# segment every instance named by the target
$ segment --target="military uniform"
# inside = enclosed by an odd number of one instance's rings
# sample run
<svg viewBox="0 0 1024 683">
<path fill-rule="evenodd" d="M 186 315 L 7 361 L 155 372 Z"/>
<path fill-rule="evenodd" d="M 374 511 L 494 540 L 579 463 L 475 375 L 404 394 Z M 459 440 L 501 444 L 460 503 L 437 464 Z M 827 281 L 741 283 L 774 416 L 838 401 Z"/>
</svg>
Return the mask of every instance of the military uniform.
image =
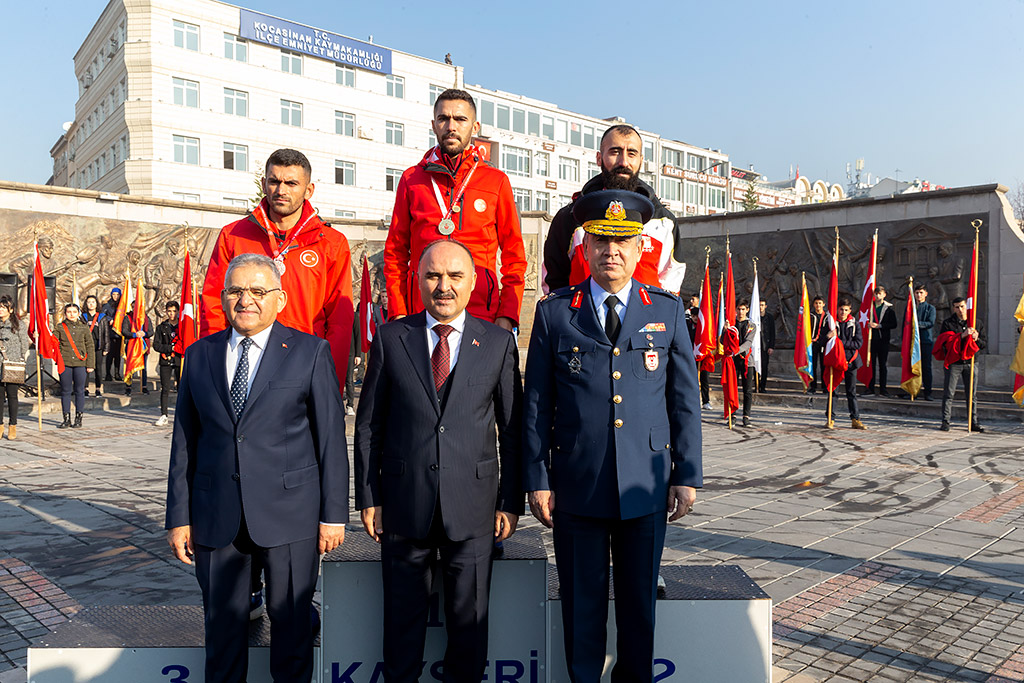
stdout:
<svg viewBox="0 0 1024 683">
<path fill-rule="evenodd" d="M 630 279 L 620 331 L 610 340 L 593 297 L 607 295 L 590 277 L 579 285 L 554 292 L 537 304 L 528 357 L 524 410 L 524 490 L 554 492 L 554 545 L 561 592 L 567 661 L 572 681 L 598 681 L 605 663 L 609 552 L 615 565 L 617 657 L 613 679 L 647 681 L 652 679 L 653 636 L 657 577 L 666 529 L 666 508 L 669 486 L 702 486 L 700 405 L 696 371 L 684 305 L 674 294 Z"/>
</svg>

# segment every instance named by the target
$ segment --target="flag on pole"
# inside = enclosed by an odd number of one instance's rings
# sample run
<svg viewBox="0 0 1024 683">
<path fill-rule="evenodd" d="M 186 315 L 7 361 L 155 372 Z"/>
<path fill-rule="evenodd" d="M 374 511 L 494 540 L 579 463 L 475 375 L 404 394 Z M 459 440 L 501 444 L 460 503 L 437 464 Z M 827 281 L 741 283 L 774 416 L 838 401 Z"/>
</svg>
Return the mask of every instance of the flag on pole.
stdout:
<svg viewBox="0 0 1024 683">
<path fill-rule="evenodd" d="M 144 368 L 145 360 L 145 354 L 148 349 L 146 337 L 134 337 L 135 333 L 143 331 L 146 318 L 145 312 L 144 295 L 141 275 L 135 291 L 136 296 L 134 311 L 129 315 L 131 332 L 133 336 L 126 340 L 125 351 L 126 362 L 124 375 L 126 384 L 130 385 L 132 381 L 132 375 Z"/>
<path fill-rule="evenodd" d="M 111 325 L 115 334 L 121 335 L 123 320 L 128 311 L 128 303 L 131 299 L 132 295 L 132 286 L 130 278 L 130 272 L 126 267 L 125 282 Z M 124 353 L 124 345 L 122 345 L 122 353 Z"/>
<path fill-rule="evenodd" d="M 724 302 L 724 276 L 720 276 L 720 280 L 717 297 L 717 314 L 716 339 L 716 346 L 718 355 L 721 356 L 722 352 L 721 346 L 722 336 L 726 327 L 726 320 Z"/>
<path fill-rule="evenodd" d="M 57 364 L 58 372 L 63 372 L 65 368 L 59 348 L 59 342 L 51 330 L 50 316 L 43 272 L 37 243 L 36 245 L 34 265 L 30 288 L 30 297 L 29 336 L 33 339 L 37 339 L 37 354 L 42 357 L 50 359 Z"/>
<path fill-rule="evenodd" d="M 877 247 L 877 229 L 872 239 L 871 255 L 859 310 L 859 324 L 861 328 L 863 343 L 858 352 L 862 360 L 862 365 L 857 372 L 857 381 L 866 386 L 870 383 L 873 375 L 873 360 L 870 353 L 872 330 L 870 325 L 874 320 L 874 299 L 876 279 Z"/>
<path fill-rule="evenodd" d="M 1024 405 L 1024 327 L 1022 327 L 1015 354 L 1010 366 L 1011 371 L 1015 373 L 1014 385 L 1012 396 L 1018 405 Z M 1024 326 L 1024 292 L 1013 315 L 1020 325 Z"/>
<path fill-rule="evenodd" d="M 827 391 L 831 392 L 843 378 L 848 365 L 844 346 L 838 334 L 837 325 L 838 291 L 838 251 L 836 250 L 833 256 L 831 273 L 826 304 L 827 308 L 827 317 L 826 321 L 830 330 L 837 333 L 827 339 L 823 356 L 823 379 Z"/>
<path fill-rule="evenodd" d="M 723 388 L 723 396 L 724 416 L 727 420 L 737 409 L 739 405 L 738 396 L 738 380 L 735 363 L 732 357 L 738 351 L 740 343 L 735 325 L 736 312 L 735 291 L 731 258 L 731 253 L 727 253 L 727 275 L 724 287 L 724 297 L 720 304 L 720 322 L 722 329 L 719 338 L 723 358 L 720 384 Z"/>
<path fill-rule="evenodd" d="M 716 327 L 714 323 L 714 307 L 710 279 L 709 268 L 706 262 L 705 274 L 701 290 L 700 304 L 698 311 L 698 328 L 696 337 L 697 345 L 695 356 L 700 362 L 700 370 L 710 371 L 714 370 L 717 341 Z"/>
<path fill-rule="evenodd" d="M 365 353 L 369 351 L 373 339 L 376 332 L 376 322 L 373 315 L 372 286 L 368 261 L 364 254 L 363 261 L 363 269 L 360 290 L 359 317 L 360 325 L 361 350 Z"/>
<path fill-rule="evenodd" d="M 978 239 L 976 235 L 972 256 L 972 262 L 968 285 L 968 291 L 966 300 L 967 310 L 967 321 L 970 328 L 977 328 L 976 320 L 977 314 L 977 298 L 978 276 Z"/>
<path fill-rule="evenodd" d="M 754 269 L 754 277 L 750 303 L 750 308 L 748 316 L 750 323 L 754 328 L 754 337 L 748 362 L 748 366 L 752 366 L 756 371 L 758 379 L 762 374 L 763 361 L 761 356 L 762 336 L 762 323 L 760 311 L 760 299 L 758 281 L 758 276 L 755 262 Z"/>
<path fill-rule="evenodd" d="M 802 295 L 797 322 L 794 355 L 794 364 L 798 375 L 806 389 L 813 380 L 814 376 L 813 365 L 813 349 L 811 337 L 811 320 L 809 298 L 805 278 L 802 274 Z"/>
<path fill-rule="evenodd" d="M 180 302 L 180 314 L 174 346 L 174 352 L 183 355 L 185 351 L 196 339 L 196 329 L 195 310 L 192 299 L 193 290 L 189 251 L 186 246 L 184 260 Z"/>
<path fill-rule="evenodd" d="M 913 294 L 913 280 L 911 277 L 903 329 L 901 351 L 901 387 L 914 398 L 919 393 L 921 386 L 922 362 L 920 336 L 918 325 L 917 310 Z"/>
</svg>

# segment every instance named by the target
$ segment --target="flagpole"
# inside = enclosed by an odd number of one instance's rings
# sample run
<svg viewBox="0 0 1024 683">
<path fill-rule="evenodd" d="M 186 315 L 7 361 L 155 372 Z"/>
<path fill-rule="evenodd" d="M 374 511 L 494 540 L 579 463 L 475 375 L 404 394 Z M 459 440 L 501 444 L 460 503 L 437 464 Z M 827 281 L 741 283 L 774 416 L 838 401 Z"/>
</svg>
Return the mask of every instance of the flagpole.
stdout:
<svg viewBox="0 0 1024 683">
<path fill-rule="evenodd" d="M 37 389 L 38 407 L 37 411 L 38 427 L 39 431 L 42 432 L 42 404 L 43 400 L 41 376 L 41 365 L 39 351 L 39 335 L 38 324 L 35 333 L 36 356 L 37 372 Z"/>
<path fill-rule="evenodd" d="M 976 328 L 978 297 L 977 284 L 978 272 L 979 230 L 982 220 L 976 219 L 971 223 L 975 230 L 975 238 L 973 254 L 972 273 L 974 275 L 975 289 L 973 294 L 974 298 L 971 303 L 970 323 L 970 327 Z M 972 411 L 974 399 L 975 367 L 975 358 L 973 355 L 971 359 L 970 378 L 970 383 L 968 387 L 967 397 L 968 411 L 968 434 L 970 434 L 972 429 L 973 419 Z"/>
<path fill-rule="evenodd" d="M 833 395 L 834 391 L 833 380 L 833 373 L 829 370 L 826 385 L 828 390 L 827 405 L 827 425 L 829 429 L 834 429 L 833 410 Z M 835 226 L 835 230 L 836 240 L 833 258 L 837 281 L 837 289 L 838 287 L 838 266 L 839 234 L 838 226 Z M 838 338 L 838 325 L 831 310 L 827 312 L 832 318 L 832 331 Z M 823 379 L 825 375 L 826 368 L 822 367 Z M 824 353 L 823 355 L 822 362 L 824 367 Z"/>
<path fill-rule="evenodd" d="M 868 366 L 872 365 L 871 352 L 871 340 L 873 329 L 870 324 L 874 322 L 874 304 L 872 300 L 869 306 L 868 315 L 868 319 L 869 323 L 867 331 L 867 341 L 866 339 L 867 348 L 866 361 Z M 870 273 L 876 267 L 877 253 L 877 240 L 878 230 L 876 228 L 873 238 L 871 252 L 871 262 L 868 267 Z M 872 287 L 873 292 L 877 285 L 876 281 Z M 872 380 L 874 375 L 872 368 Z M 877 271 L 875 275 L 877 281 Z"/>
<path fill-rule="evenodd" d="M 913 277 L 909 275 L 909 286 L 908 295 L 912 301 L 914 294 L 914 290 Z M 915 399 L 915 394 L 908 392 L 910 395 L 910 399 L 912 403 Z M 924 360 L 922 357 L 921 362 L 923 366 Z M 912 303 L 908 305 L 913 305 Z M 916 314 L 915 317 L 916 320 Z M 906 331 L 903 332 L 906 333 Z M 912 353 L 911 356 L 912 359 Z"/>
</svg>

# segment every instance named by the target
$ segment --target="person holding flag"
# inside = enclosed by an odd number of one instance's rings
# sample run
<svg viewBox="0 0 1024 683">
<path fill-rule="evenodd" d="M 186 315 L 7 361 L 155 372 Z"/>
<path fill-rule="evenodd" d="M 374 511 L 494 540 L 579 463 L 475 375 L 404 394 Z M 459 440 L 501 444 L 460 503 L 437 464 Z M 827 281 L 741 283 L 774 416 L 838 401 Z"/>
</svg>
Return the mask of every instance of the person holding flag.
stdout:
<svg viewBox="0 0 1024 683">
<path fill-rule="evenodd" d="M 901 348 L 901 386 L 910 396 L 912 401 L 921 389 L 922 362 L 920 333 L 917 316 L 917 308 L 912 296 L 907 299 L 903 328 Z M 910 285 L 913 289 L 913 278 L 910 278 Z"/>
<path fill-rule="evenodd" d="M 812 301 L 810 309 L 805 308 L 809 313 L 811 367 L 813 371 L 806 393 L 814 394 L 817 390 L 817 377 L 823 377 L 824 367 L 823 361 L 826 342 L 829 329 L 826 324 L 828 317 L 825 311 L 825 300 L 820 296 L 815 296 Z M 822 385 L 823 392 L 827 390 L 823 380 Z"/>
<path fill-rule="evenodd" d="M 935 339 L 936 309 L 932 304 L 927 303 L 928 292 L 927 288 L 922 282 L 913 287 L 913 292 L 916 302 L 916 316 L 920 346 L 923 393 L 924 400 L 933 402 L 932 391 L 933 386 L 932 355 Z"/>
<path fill-rule="evenodd" d="M 106 326 L 106 334 L 108 342 L 104 354 L 106 358 L 104 365 L 105 371 L 103 381 L 113 381 L 122 379 L 121 372 L 121 361 L 122 339 L 119 332 L 120 326 L 114 326 L 114 318 L 121 305 L 122 289 L 114 286 L 111 291 L 108 301 L 104 303 L 101 310 L 102 324 Z"/>
<path fill-rule="evenodd" d="M 815 363 L 812 332 L 812 315 L 810 308 L 806 283 L 806 278 L 802 275 L 802 285 L 801 304 L 799 309 L 794 348 L 794 366 L 799 377 L 805 386 L 805 390 L 813 394 L 813 389 L 808 389 L 814 384 L 815 370 Z"/>
<path fill-rule="evenodd" d="M 889 396 L 887 388 L 887 367 L 891 338 L 891 331 L 897 326 L 897 320 L 893 305 L 886 300 L 888 290 L 882 285 L 876 285 L 874 292 L 874 305 L 870 312 L 870 318 L 868 324 L 871 330 L 871 340 L 869 345 L 870 355 L 871 376 L 864 393 L 885 396 Z M 864 319 L 868 311 L 861 310 L 860 318 Z"/>
<path fill-rule="evenodd" d="M 758 347 L 759 343 L 756 338 L 756 325 L 747 317 L 751 307 L 748 302 L 744 301 L 739 304 L 737 309 L 738 319 L 736 326 L 737 338 L 741 340 L 732 358 L 736 374 L 737 382 L 742 381 L 743 393 L 743 427 L 751 427 L 750 414 L 753 390 L 756 384 L 756 368 L 754 360 L 754 349 Z"/>
<path fill-rule="evenodd" d="M 766 388 L 769 362 L 775 350 L 776 338 L 776 324 L 774 315 L 767 310 L 767 301 L 758 297 L 758 305 L 756 309 L 759 313 L 758 334 L 760 339 L 761 355 L 761 367 L 758 374 L 758 393 L 767 393 Z"/>
<path fill-rule="evenodd" d="M 979 433 L 984 431 L 977 419 L 975 389 L 972 385 L 971 361 L 979 350 L 985 348 L 986 343 L 977 326 L 969 324 L 967 302 L 963 297 L 956 297 L 951 304 L 952 315 L 944 320 L 933 352 L 935 357 L 944 361 L 944 377 L 941 431 L 949 431 L 952 418 L 952 406 L 959 379 L 963 380 L 968 413 L 971 417 L 970 430 Z"/>
<path fill-rule="evenodd" d="M 141 385 L 143 394 L 149 394 L 146 362 L 148 357 L 152 327 L 149 317 L 145 315 L 143 299 L 143 290 L 140 285 L 136 290 L 137 297 L 132 301 L 129 312 L 122 319 L 121 333 L 125 340 L 125 396 L 131 396 L 134 373 L 140 372 Z"/>
<path fill-rule="evenodd" d="M 735 288 L 730 252 L 727 237 L 727 270 L 724 285 L 720 281 L 718 351 L 723 360 L 720 381 L 723 391 L 724 416 L 728 421 L 731 429 L 733 415 L 739 406 L 738 389 L 738 371 L 735 363 L 724 362 L 726 358 L 735 357 L 740 351 L 741 341 L 736 324 L 736 311 Z"/>
<path fill-rule="evenodd" d="M 180 324 L 180 305 L 171 299 L 165 303 L 166 319 L 158 325 L 153 341 L 153 349 L 160 354 L 158 365 L 161 386 L 160 401 L 161 416 L 155 421 L 155 426 L 166 426 L 169 420 L 168 416 L 169 396 L 171 390 L 180 376 L 182 354 L 177 352 L 178 343 L 178 332 Z"/>
<path fill-rule="evenodd" d="M 1024 292 L 1013 315 L 1021 327 L 1017 346 L 1013 360 L 1011 361 L 1010 370 L 1015 373 L 1012 397 L 1018 405 L 1024 405 Z"/>
<path fill-rule="evenodd" d="M 699 295 L 695 295 L 698 300 L 696 309 L 691 309 L 690 315 L 695 325 L 695 334 L 694 353 L 698 364 L 701 405 L 703 410 L 711 410 L 710 397 L 709 376 L 714 370 L 717 343 L 716 326 L 712 323 L 714 310 L 709 268 L 709 253 L 706 259 L 705 273 L 702 286 Z"/>
<path fill-rule="evenodd" d="M 827 390 L 831 390 L 830 408 L 832 412 L 828 416 L 827 428 L 832 429 L 835 418 L 834 409 L 837 372 L 844 382 L 852 429 L 862 430 L 867 429 L 860 419 L 856 389 L 857 371 L 862 362 L 858 352 L 863 342 L 860 326 L 851 315 L 851 301 L 845 297 L 838 301 L 838 321 L 834 323 L 830 315 L 826 323 L 829 327 L 827 339 L 823 377 Z M 845 364 L 830 363 L 829 355 L 835 353 L 843 354 Z"/>
<path fill-rule="evenodd" d="M 65 371 L 65 367 L 57 337 L 50 330 L 50 315 L 44 277 L 40 257 L 40 247 L 38 241 L 35 246 L 34 265 L 31 278 L 29 299 L 30 305 L 28 330 L 30 339 L 34 340 L 37 351 L 36 360 L 37 395 L 39 404 L 37 415 L 39 430 L 42 431 L 42 406 L 43 396 L 40 358 L 47 358 L 55 362 L 59 375 Z"/>
</svg>

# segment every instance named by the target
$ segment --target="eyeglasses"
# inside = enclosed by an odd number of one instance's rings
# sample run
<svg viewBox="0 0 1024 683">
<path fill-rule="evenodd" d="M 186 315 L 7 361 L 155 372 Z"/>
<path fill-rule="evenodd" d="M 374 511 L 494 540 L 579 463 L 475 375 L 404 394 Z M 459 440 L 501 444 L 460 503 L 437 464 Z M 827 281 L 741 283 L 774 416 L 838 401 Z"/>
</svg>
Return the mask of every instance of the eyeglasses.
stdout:
<svg viewBox="0 0 1024 683">
<path fill-rule="evenodd" d="M 234 300 L 241 298 L 242 294 L 246 292 L 256 301 L 262 301 L 270 292 L 281 291 L 281 288 L 266 289 L 258 287 L 251 288 L 245 287 L 231 287 L 223 290 L 227 298 Z"/>
</svg>

